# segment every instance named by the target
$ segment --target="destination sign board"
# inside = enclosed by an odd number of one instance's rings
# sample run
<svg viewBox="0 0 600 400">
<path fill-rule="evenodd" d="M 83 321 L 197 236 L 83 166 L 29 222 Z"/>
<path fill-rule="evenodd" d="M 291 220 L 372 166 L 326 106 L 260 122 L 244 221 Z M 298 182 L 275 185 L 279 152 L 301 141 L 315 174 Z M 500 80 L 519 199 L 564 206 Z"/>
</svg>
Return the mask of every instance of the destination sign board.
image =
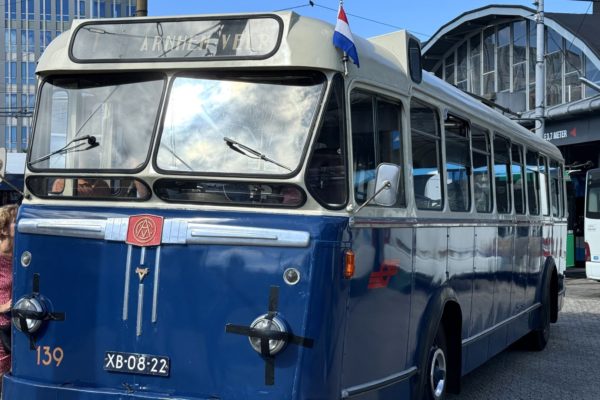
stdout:
<svg viewBox="0 0 600 400">
<path fill-rule="evenodd" d="M 189 60 L 222 59 L 260 59 L 270 57 L 277 49 L 282 35 L 282 23 L 279 18 L 272 16 L 255 16 L 248 18 L 197 19 L 140 21 L 131 20 L 85 23 L 78 27 L 73 36 L 71 44 L 71 58 L 76 62 L 124 62 Z"/>
</svg>

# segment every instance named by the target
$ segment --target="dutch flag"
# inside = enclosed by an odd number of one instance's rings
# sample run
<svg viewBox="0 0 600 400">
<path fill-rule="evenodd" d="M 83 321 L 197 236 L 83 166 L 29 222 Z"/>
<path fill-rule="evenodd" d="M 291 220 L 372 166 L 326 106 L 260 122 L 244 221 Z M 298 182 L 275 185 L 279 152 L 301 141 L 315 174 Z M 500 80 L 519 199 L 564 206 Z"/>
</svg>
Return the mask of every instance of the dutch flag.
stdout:
<svg viewBox="0 0 600 400">
<path fill-rule="evenodd" d="M 357 52 L 356 47 L 354 43 L 352 35 L 345 12 L 342 5 L 340 5 L 337 21 L 333 37 L 333 42 L 334 46 L 342 50 L 352 59 L 355 64 L 359 67 L 359 61 Z"/>
</svg>

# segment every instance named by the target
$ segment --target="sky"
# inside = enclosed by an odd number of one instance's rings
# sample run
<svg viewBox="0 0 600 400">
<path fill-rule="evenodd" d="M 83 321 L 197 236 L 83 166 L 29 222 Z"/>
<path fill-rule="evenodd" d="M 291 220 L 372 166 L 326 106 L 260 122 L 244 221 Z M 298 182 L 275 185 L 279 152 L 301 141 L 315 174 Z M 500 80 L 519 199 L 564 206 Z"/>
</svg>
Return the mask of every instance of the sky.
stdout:
<svg viewBox="0 0 600 400">
<path fill-rule="evenodd" d="M 492 4 L 503 4 L 518 5 L 535 8 L 531 1 L 514 1 L 446 0 L 344 0 L 344 6 L 353 34 L 364 37 L 370 37 L 387 33 L 401 29 L 407 29 L 425 42 L 443 25 L 467 11 Z M 308 0 L 157 0 L 147 0 L 149 16 L 167 16 L 193 14 L 215 14 L 249 12 L 265 12 L 284 9 L 292 9 L 299 14 L 325 20 L 335 24 L 339 0 L 313 0 L 314 6 L 310 6 Z M 583 0 L 545 0 L 545 11 L 550 12 L 577 13 L 592 13 L 592 2 Z"/>
</svg>

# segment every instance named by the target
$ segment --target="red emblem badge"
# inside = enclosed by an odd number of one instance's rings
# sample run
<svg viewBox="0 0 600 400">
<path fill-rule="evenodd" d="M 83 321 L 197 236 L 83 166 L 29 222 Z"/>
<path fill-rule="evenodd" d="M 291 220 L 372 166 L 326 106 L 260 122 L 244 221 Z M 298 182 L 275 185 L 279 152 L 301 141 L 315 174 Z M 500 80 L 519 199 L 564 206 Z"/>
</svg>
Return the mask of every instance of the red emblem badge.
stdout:
<svg viewBox="0 0 600 400">
<path fill-rule="evenodd" d="M 161 244 L 163 223 L 163 217 L 150 215 L 138 215 L 129 217 L 128 231 L 126 239 L 126 243 L 133 245 L 142 247 L 147 246 L 157 246 Z"/>
</svg>

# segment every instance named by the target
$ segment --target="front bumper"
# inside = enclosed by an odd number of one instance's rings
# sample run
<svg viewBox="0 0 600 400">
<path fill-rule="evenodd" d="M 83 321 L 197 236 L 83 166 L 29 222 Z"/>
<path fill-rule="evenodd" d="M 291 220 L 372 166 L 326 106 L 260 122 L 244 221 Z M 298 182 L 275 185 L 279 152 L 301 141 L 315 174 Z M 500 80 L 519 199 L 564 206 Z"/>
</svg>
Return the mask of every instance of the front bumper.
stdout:
<svg viewBox="0 0 600 400">
<path fill-rule="evenodd" d="M 112 390 L 81 387 L 74 387 L 70 385 L 59 386 L 39 383 L 34 381 L 16 378 L 9 374 L 3 376 L 2 395 L 2 400 L 23 400 L 27 399 L 46 400 L 146 400 L 159 399 L 180 400 L 209 400 L 204 398 L 179 397 L 163 393 L 150 393 L 132 392 L 125 390 Z"/>
<path fill-rule="evenodd" d="M 591 262 L 587 261 L 585 265 L 586 265 L 586 275 L 588 279 L 599 280 L 600 282 L 600 263 L 596 262 Z"/>
</svg>

